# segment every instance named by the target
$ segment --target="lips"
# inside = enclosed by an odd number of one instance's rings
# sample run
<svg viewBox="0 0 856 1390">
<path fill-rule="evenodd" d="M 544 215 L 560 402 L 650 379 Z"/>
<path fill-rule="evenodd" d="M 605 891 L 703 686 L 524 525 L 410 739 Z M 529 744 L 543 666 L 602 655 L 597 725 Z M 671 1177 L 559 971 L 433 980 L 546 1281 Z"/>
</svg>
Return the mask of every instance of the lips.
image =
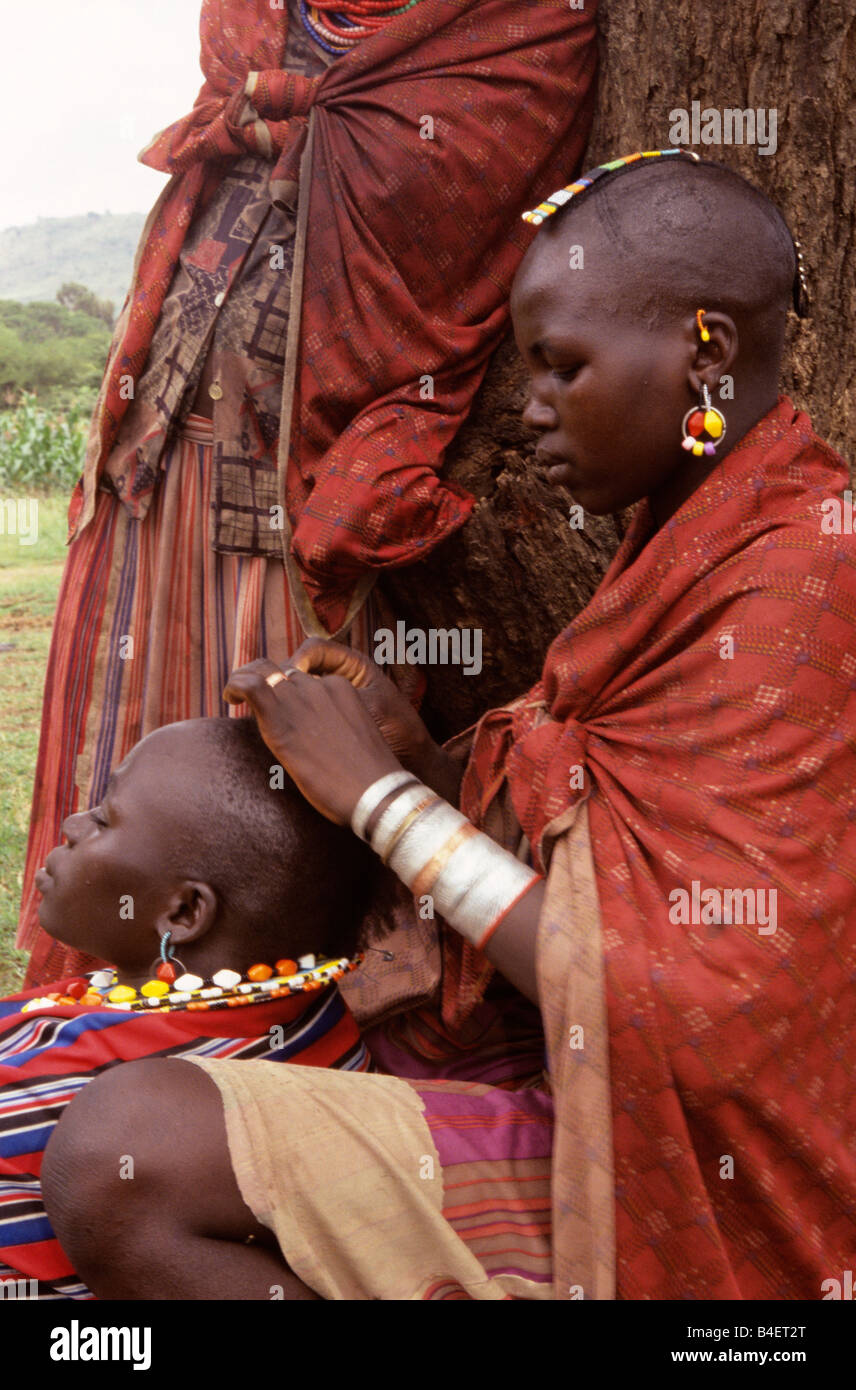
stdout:
<svg viewBox="0 0 856 1390">
<path fill-rule="evenodd" d="M 575 470 L 573 463 L 565 457 L 554 455 L 536 448 L 535 455 L 538 462 L 545 465 L 547 469 L 547 478 L 551 484 L 561 484 L 568 485 L 574 480 Z"/>
<path fill-rule="evenodd" d="M 43 866 L 35 872 L 33 883 L 39 893 L 44 893 L 50 885 L 52 881 L 51 876 Z"/>
</svg>

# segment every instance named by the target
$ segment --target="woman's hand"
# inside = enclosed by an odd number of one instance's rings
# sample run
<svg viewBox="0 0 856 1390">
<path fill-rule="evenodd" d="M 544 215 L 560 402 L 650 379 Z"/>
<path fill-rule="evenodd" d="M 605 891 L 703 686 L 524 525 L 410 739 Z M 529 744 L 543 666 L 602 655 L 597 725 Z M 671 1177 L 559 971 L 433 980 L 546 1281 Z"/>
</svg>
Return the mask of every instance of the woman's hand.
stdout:
<svg viewBox="0 0 856 1390">
<path fill-rule="evenodd" d="M 351 683 L 386 743 L 405 768 L 413 773 L 439 794 L 456 804 L 462 769 L 434 742 L 420 717 L 409 701 L 375 663 L 366 655 L 336 641 L 308 638 L 290 659 L 288 664 L 315 676 L 341 676 Z"/>
<path fill-rule="evenodd" d="M 379 778 L 401 769 L 401 764 L 380 733 L 351 682 L 337 674 L 318 679 L 290 666 L 284 673 L 270 660 L 260 659 L 232 672 L 223 697 L 232 704 L 247 703 L 255 715 L 263 740 L 309 802 L 323 815 L 337 824 L 348 824 L 361 794 Z M 280 676 L 272 686 L 266 678 Z"/>
</svg>

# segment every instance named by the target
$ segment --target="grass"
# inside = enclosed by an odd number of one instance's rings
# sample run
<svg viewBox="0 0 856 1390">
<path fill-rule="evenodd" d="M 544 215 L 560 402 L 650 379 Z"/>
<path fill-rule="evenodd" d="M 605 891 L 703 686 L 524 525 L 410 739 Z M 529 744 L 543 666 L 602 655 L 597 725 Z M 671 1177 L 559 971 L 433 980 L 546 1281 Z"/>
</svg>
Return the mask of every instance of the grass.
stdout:
<svg viewBox="0 0 856 1390">
<path fill-rule="evenodd" d="M 21 491 L 0 487 L 0 519 L 4 520 L 0 537 L 0 773 L 0 996 L 20 987 L 27 955 L 14 948 L 40 724 L 42 695 L 54 611 L 65 555 L 68 492 L 27 491 L 26 500 L 38 502 L 38 532 L 35 544 L 23 544 L 18 534 L 6 534 L 8 526 L 1 502 L 21 496 Z"/>
</svg>

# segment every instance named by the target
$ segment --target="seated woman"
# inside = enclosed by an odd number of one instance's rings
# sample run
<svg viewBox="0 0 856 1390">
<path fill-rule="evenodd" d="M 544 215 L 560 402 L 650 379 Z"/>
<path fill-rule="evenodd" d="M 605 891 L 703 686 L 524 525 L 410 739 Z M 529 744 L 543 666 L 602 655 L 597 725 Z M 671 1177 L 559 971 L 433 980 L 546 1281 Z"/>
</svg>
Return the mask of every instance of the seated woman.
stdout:
<svg viewBox="0 0 856 1390">
<path fill-rule="evenodd" d="M 0 1000 L 0 1280 L 25 1279 L 28 1297 L 91 1297 L 56 1239 L 42 1204 L 39 1174 L 43 1150 L 66 1105 L 89 1081 L 118 1063 L 155 1055 L 258 1058 L 359 1071 L 368 1067 L 368 1053 L 336 985 L 356 951 L 364 890 L 374 864 L 366 848 L 314 812 L 273 763 L 252 720 L 198 719 L 163 727 L 138 743 L 113 775 L 103 805 L 64 822 L 67 843 L 53 850 L 39 876 L 41 924 L 53 938 L 116 963 L 114 968 Z M 122 1155 L 123 1177 L 133 1178 L 135 1146 L 130 1136 Z"/>
<path fill-rule="evenodd" d="M 847 469 L 777 388 L 789 300 L 804 290 L 794 242 L 773 205 L 737 175 L 674 150 L 601 169 L 537 210 L 544 223 L 516 278 L 511 302 L 517 340 L 533 380 L 524 418 L 541 436 L 536 455 L 585 508 L 598 515 L 642 503 L 593 601 L 550 646 L 540 683 L 508 707 L 490 712 L 450 751 L 439 750 L 390 686 L 348 650 L 311 643 L 284 673 L 262 660 L 232 675 L 228 697 L 250 701 L 265 741 L 318 811 L 363 836 L 444 926 L 437 1038 L 465 1025 L 495 969 L 541 1009 L 550 1072 L 541 1085 L 515 1089 L 403 1074 L 352 1076 L 206 1060 L 135 1063 L 132 1086 L 108 1073 L 73 1103 L 47 1150 L 46 1205 L 89 1284 L 106 1297 L 266 1298 L 272 1281 L 294 1298 L 816 1299 L 852 1256 L 856 1222 L 854 962 L 856 885 L 856 540 L 829 532 L 827 503 L 847 486 Z M 119 1181 L 115 1155 L 132 1144 L 146 1176 L 132 1185 Z M 279 1253 L 242 1244 L 259 1223 L 275 1235 Z M 144 1217 L 150 1237 L 143 1252 L 118 1234 Z M 176 1139 L 165 1157 L 155 1136 L 165 1126 Z"/>
</svg>

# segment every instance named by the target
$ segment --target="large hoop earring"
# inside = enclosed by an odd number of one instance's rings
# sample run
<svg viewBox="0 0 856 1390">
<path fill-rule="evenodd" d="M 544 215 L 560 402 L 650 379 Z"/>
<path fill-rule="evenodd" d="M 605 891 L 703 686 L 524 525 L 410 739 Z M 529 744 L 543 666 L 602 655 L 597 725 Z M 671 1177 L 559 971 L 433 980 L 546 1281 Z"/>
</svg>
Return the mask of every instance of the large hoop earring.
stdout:
<svg viewBox="0 0 856 1390">
<path fill-rule="evenodd" d="M 696 456 L 708 455 L 712 457 L 725 436 L 727 428 L 725 418 L 721 411 L 712 406 L 709 389 L 703 382 L 700 391 L 699 405 L 689 410 L 684 417 L 682 424 L 682 447 Z"/>
</svg>

